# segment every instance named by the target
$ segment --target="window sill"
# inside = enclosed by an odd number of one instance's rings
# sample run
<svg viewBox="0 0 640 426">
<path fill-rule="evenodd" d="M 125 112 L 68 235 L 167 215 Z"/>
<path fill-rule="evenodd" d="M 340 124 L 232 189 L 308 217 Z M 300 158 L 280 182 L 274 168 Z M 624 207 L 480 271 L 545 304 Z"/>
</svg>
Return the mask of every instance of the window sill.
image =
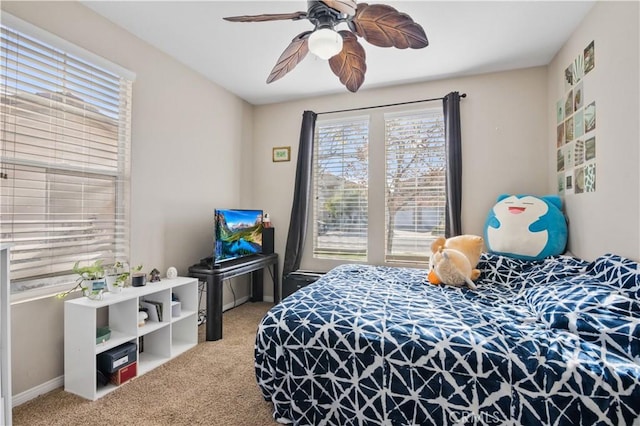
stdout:
<svg viewBox="0 0 640 426">
<path fill-rule="evenodd" d="M 59 293 L 69 290 L 74 285 L 74 281 L 70 283 L 62 283 L 53 285 L 49 285 L 45 287 L 35 288 L 14 293 L 11 294 L 11 305 L 15 305 L 30 302 L 47 298 L 54 298 Z"/>
</svg>

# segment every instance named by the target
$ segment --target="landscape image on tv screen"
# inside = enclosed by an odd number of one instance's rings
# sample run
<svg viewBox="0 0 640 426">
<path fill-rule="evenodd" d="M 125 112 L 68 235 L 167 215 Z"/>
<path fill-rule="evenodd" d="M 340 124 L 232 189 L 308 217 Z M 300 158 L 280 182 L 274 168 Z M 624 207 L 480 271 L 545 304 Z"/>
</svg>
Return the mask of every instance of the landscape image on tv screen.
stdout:
<svg viewBox="0 0 640 426">
<path fill-rule="evenodd" d="M 263 225 L 262 220 L 263 210 L 217 209 L 215 212 L 215 263 L 219 262 L 262 253 L 262 229 Z"/>
</svg>

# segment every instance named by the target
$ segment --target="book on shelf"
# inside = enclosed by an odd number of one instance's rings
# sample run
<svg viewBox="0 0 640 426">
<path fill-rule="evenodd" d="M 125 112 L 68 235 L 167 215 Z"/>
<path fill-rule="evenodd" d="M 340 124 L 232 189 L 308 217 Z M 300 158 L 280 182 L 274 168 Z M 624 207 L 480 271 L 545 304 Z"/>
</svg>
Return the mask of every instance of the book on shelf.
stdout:
<svg viewBox="0 0 640 426">
<path fill-rule="evenodd" d="M 159 322 L 163 322 L 163 303 L 151 300 L 141 300 L 141 305 L 148 310 L 149 320 Z"/>
</svg>

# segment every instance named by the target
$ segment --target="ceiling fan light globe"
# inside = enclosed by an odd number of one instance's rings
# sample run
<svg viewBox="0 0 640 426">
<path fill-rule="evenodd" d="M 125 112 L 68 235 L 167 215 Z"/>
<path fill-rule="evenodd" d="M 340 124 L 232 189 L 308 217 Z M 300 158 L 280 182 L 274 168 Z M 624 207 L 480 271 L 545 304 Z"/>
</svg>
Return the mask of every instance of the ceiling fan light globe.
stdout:
<svg viewBox="0 0 640 426">
<path fill-rule="evenodd" d="M 315 55 L 322 59 L 326 60 L 341 52 L 343 47 L 343 40 L 340 34 L 333 30 L 328 28 L 322 28 L 313 32 L 309 38 L 308 43 L 309 50 Z"/>
</svg>

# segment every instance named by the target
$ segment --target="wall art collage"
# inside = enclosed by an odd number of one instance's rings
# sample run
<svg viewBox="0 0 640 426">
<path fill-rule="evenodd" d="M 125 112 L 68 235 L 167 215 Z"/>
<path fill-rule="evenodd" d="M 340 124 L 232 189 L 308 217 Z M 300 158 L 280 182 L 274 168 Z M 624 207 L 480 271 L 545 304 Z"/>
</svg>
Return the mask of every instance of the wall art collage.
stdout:
<svg viewBox="0 0 640 426">
<path fill-rule="evenodd" d="M 564 71 L 564 98 L 556 102 L 557 119 L 557 170 L 558 176 L 557 187 L 559 194 L 580 194 L 596 191 L 596 103 L 594 99 L 589 98 L 588 88 L 586 84 L 588 75 L 595 68 L 595 46 L 593 40 L 574 60 Z"/>
</svg>

